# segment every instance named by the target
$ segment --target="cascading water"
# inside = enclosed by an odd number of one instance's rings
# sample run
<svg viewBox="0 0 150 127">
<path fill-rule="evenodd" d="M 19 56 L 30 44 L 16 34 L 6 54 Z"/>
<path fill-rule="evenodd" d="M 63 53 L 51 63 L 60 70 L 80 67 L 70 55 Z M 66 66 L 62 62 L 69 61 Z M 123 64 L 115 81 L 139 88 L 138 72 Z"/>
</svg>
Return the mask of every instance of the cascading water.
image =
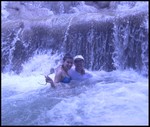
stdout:
<svg viewBox="0 0 150 127">
<path fill-rule="evenodd" d="M 148 47 L 147 46 L 148 38 L 147 33 L 148 35 L 146 28 L 143 24 L 145 19 L 145 15 L 141 14 L 137 15 L 132 15 L 122 19 L 121 21 L 121 19 L 115 23 L 114 28 L 114 34 L 115 38 L 114 39 L 115 49 L 115 53 L 113 53 L 117 56 L 116 65 L 118 61 L 118 68 L 124 69 L 127 68 L 131 68 L 136 69 L 140 71 L 142 71 L 144 65 L 145 67 L 145 64 L 148 68 L 148 61 L 147 61 L 148 59 L 145 61 L 143 60 L 143 56 L 148 58 Z M 144 49 L 143 47 L 144 45 Z M 148 69 L 147 67 L 147 71 Z M 147 74 L 146 72 L 145 74 Z"/>
<path fill-rule="evenodd" d="M 7 2 L 2 2 L 2 38 L 1 42 L 2 60 L 1 70 L 2 78 L 2 125 L 148 125 L 148 56 L 149 58 L 148 49 L 148 2 L 103 2 L 99 1 L 95 2 L 88 2 L 84 1 L 78 2 L 30 2 Z M 85 66 L 93 76 L 92 78 L 81 82 L 76 81 L 69 84 L 63 84 L 56 89 L 52 89 L 49 84 L 45 85 L 45 80 L 44 75 L 47 75 L 61 63 L 62 56 L 69 51 L 73 56 L 80 54 L 84 56 L 85 60 Z M 50 76 L 54 77 L 54 73 Z"/>
<path fill-rule="evenodd" d="M 142 55 L 144 58 L 148 58 L 148 50 L 147 46 L 148 36 L 148 32 L 144 23 L 148 15 L 148 14 L 144 12 L 134 13 L 127 15 L 119 15 L 114 12 L 114 14 L 108 14 L 102 11 L 97 13 L 93 13 L 69 14 L 64 14 L 64 7 L 62 2 L 59 3 L 61 12 L 59 10 L 60 15 L 52 16 L 47 18 L 43 20 L 35 19 L 33 21 L 29 19 L 30 25 L 30 30 L 26 30 L 27 21 L 23 19 L 17 22 L 25 24 L 24 25 L 23 31 L 20 37 L 22 47 L 19 49 L 23 50 L 23 54 L 31 54 L 25 58 L 27 59 L 22 58 L 24 55 L 20 56 L 21 59 L 18 62 L 23 64 L 26 60 L 33 55 L 35 51 L 40 50 L 44 50 L 51 49 L 56 52 L 56 51 L 63 52 L 69 52 L 73 54 L 82 54 L 85 58 L 86 68 L 93 70 L 102 70 L 111 71 L 115 69 L 121 69 L 132 68 L 141 71 L 143 67 L 148 61 L 143 62 Z M 14 21 L 10 21 L 8 22 L 3 22 L 3 37 L 2 43 L 10 34 L 14 34 L 13 30 L 16 26 L 12 27 L 11 25 Z M 3 65 L 2 71 L 6 70 L 7 66 L 13 62 L 9 58 L 10 53 L 2 53 L 5 55 L 2 55 Z M 21 70 L 21 66 L 18 65 L 17 67 L 12 67 L 10 70 L 16 71 Z M 6 45 L 2 45 L 4 49 L 8 49 L 11 44 L 14 47 L 10 39 L 10 45 Z M 26 50 L 20 49 L 24 48 L 23 43 L 27 44 Z M 18 49 L 12 51 L 11 57 L 16 57 L 12 54 Z M 9 34 L 6 32 L 5 31 L 9 29 Z M 148 69 L 147 69 L 145 73 L 148 74 Z M 16 35 L 12 39 L 16 39 Z M 124 49 L 121 51 L 117 49 Z M 146 49 L 141 48 L 144 46 Z M 80 6 L 83 6 L 83 2 Z M 5 52 L 5 50 L 2 51 Z"/>
</svg>

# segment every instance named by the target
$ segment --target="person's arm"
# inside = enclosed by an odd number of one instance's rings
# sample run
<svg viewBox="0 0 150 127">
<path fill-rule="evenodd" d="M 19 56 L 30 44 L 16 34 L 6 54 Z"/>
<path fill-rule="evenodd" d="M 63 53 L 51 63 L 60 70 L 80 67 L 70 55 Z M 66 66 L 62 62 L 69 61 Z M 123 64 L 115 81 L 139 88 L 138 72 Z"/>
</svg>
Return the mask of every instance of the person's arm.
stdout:
<svg viewBox="0 0 150 127">
<path fill-rule="evenodd" d="M 94 76 L 86 69 L 85 70 L 86 78 L 90 78 Z"/>
<path fill-rule="evenodd" d="M 57 70 L 54 78 L 54 81 L 55 83 L 59 83 L 61 81 L 62 73 L 59 69 L 58 72 Z"/>
<path fill-rule="evenodd" d="M 55 85 L 53 81 L 49 76 L 45 76 L 45 79 L 48 84 L 49 82 L 54 89 L 55 87 Z"/>
<path fill-rule="evenodd" d="M 56 87 L 56 83 L 57 85 L 61 80 L 62 75 L 62 71 L 61 70 L 57 70 L 55 74 L 54 81 L 49 77 L 47 76 L 45 76 L 46 80 L 46 82 L 51 83 L 52 88 L 53 87 Z"/>
</svg>

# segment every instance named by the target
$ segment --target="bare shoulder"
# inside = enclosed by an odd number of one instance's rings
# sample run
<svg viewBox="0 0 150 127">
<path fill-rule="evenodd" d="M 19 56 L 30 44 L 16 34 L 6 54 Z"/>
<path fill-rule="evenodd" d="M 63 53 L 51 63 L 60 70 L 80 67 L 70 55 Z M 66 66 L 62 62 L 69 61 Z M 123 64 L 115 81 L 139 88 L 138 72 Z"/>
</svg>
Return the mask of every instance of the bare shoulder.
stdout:
<svg viewBox="0 0 150 127">
<path fill-rule="evenodd" d="M 60 66 L 56 68 L 56 75 L 61 75 L 63 73 L 61 67 L 62 66 Z"/>
<path fill-rule="evenodd" d="M 62 65 L 59 65 L 55 70 L 55 72 L 63 71 L 62 70 Z"/>
<path fill-rule="evenodd" d="M 56 73 L 55 71 L 55 76 L 54 81 L 55 83 L 59 83 L 61 79 L 63 73 L 61 68 L 57 68 Z"/>
</svg>

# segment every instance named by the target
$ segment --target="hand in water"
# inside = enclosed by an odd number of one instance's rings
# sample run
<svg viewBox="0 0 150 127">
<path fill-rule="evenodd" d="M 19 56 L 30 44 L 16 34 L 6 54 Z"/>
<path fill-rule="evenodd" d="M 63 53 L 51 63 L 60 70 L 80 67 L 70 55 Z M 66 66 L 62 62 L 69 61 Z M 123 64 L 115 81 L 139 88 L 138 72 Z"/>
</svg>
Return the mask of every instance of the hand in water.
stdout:
<svg viewBox="0 0 150 127">
<path fill-rule="evenodd" d="M 55 87 L 53 80 L 48 76 L 45 76 L 45 79 L 46 83 L 51 83 L 51 86 L 54 87 Z"/>
<path fill-rule="evenodd" d="M 49 76 L 45 76 L 45 81 L 48 83 L 52 83 L 53 81 Z"/>
</svg>

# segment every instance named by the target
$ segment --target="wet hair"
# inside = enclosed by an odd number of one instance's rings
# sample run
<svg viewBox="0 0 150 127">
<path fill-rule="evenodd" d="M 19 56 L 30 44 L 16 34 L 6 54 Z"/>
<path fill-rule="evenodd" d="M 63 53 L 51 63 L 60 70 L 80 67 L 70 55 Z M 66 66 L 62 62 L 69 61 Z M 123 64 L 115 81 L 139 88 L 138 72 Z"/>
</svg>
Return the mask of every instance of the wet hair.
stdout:
<svg viewBox="0 0 150 127">
<path fill-rule="evenodd" d="M 63 62 L 64 61 L 67 59 L 72 59 L 73 61 L 73 58 L 70 53 L 66 53 L 63 58 Z"/>
</svg>

